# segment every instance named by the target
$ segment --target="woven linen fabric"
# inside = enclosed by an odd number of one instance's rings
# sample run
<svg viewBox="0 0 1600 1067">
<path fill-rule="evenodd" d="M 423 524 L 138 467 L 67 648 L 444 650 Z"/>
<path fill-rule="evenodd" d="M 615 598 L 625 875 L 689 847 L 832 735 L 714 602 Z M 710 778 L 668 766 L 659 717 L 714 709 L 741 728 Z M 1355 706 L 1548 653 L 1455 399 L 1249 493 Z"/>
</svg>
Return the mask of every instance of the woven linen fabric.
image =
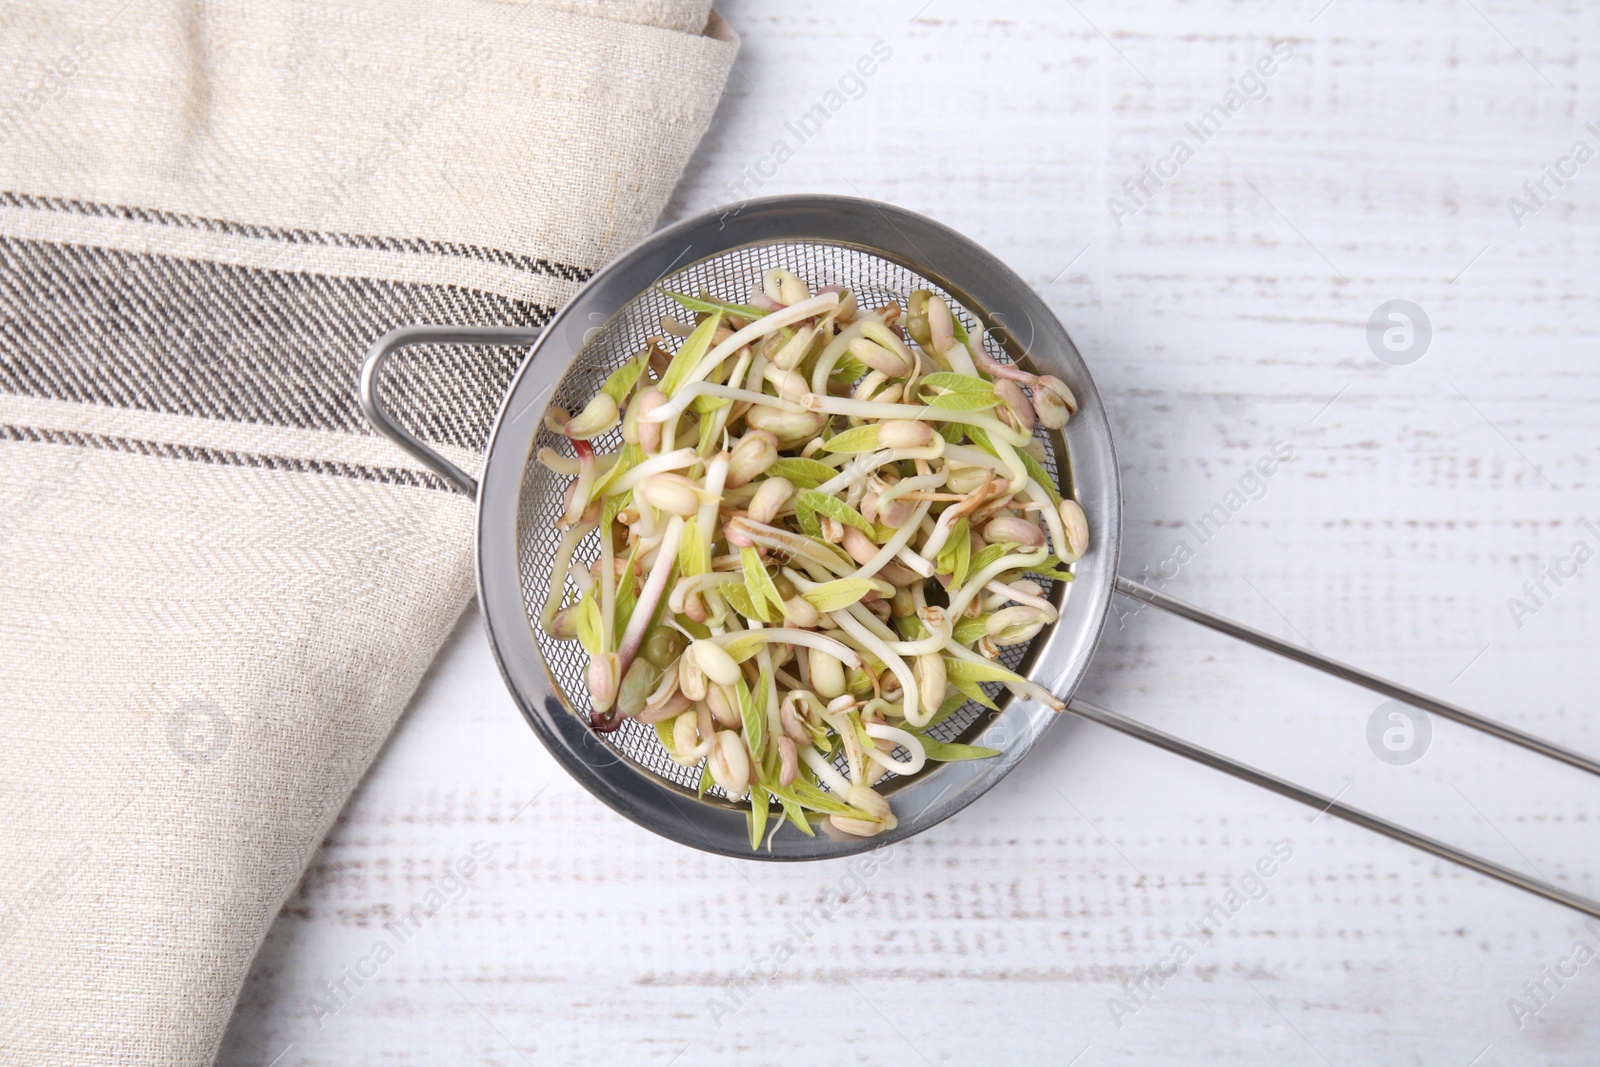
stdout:
<svg viewBox="0 0 1600 1067">
<path fill-rule="evenodd" d="M 253 955 L 311 855 L 397 718 L 472 591 L 471 504 L 367 427 L 354 394 L 359 362 L 373 339 L 407 322 L 524 326 L 544 322 L 588 276 L 651 227 L 717 106 L 738 42 L 703 0 L 296 2 L 215 5 L 204 0 L 51 0 L 8 4 L 0 13 L 0 866 L 0 1062 L 11 1064 L 198 1064 L 212 1061 Z M 435 347 L 396 356 L 390 399 L 398 415 L 471 470 L 521 352 Z"/>
</svg>

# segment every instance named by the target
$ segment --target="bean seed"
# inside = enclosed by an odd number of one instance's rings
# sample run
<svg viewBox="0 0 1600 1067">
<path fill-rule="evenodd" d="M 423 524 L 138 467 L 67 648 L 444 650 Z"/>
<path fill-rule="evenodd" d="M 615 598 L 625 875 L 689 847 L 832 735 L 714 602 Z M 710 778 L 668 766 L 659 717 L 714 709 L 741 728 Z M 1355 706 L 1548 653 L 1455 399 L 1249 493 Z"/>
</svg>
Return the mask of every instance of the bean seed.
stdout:
<svg viewBox="0 0 1600 1067">
<path fill-rule="evenodd" d="M 644 658 L 657 667 L 663 669 L 673 666 L 687 644 L 686 638 L 678 631 L 668 626 L 657 625 L 647 633 L 643 648 Z"/>
</svg>

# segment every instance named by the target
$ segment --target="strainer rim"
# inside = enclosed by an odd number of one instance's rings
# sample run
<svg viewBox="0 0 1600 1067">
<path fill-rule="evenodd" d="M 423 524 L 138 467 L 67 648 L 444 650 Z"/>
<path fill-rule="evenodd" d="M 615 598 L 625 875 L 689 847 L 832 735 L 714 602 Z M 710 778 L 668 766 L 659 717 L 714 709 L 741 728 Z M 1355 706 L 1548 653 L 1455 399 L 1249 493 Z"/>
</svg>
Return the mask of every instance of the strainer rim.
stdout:
<svg viewBox="0 0 1600 1067">
<path fill-rule="evenodd" d="M 696 263 L 743 248 L 783 241 L 833 244 L 867 252 L 935 281 L 987 320 L 1027 321 L 1032 343 L 1043 333 L 1061 349 L 1044 362 L 1031 346 L 1030 353 L 1041 366 L 1070 367 L 1064 375 L 1079 396 L 1080 410 L 1066 429 L 1067 463 L 1090 521 L 1093 550 L 1082 560 L 1061 621 L 1042 636 L 1030 654 L 1034 677 L 1064 699 L 1078 686 L 1109 619 L 1121 524 L 1120 478 L 1104 406 L 1084 361 L 1059 320 L 1025 282 L 983 247 L 941 223 L 900 207 L 859 198 L 809 194 L 764 198 L 706 212 L 653 233 L 596 273 L 551 321 L 530 349 L 501 405 L 489 440 L 477 503 L 477 586 L 489 642 L 502 676 L 525 718 L 559 763 L 602 802 L 639 825 L 693 848 L 738 858 L 801 860 L 841 857 L 892 844 L 945 820 L 977 799 L 1015 767 L 1052 724 L 1055 715 L 1034 702 L 1013 699 L 1004 705 L 997 722 L 1010 721 L 1016 737 L 998 758 L 939 766 L 895 791 L 900 826 L 876 838 L 781 837 L 772 851 L 751 852 L 740 809 L 696 803 L 612 750 L 570 711 L 532 632 L 519 586 L 516 553 L 522 478 L 546 403 L 581 349 L 585 323 L 607 321 L 658 279 Z M 933 266 L 937 257 L 961 263 L 954 272 Z M 974 289 L 1000 299 L 981 300 Z"/>
</svg>

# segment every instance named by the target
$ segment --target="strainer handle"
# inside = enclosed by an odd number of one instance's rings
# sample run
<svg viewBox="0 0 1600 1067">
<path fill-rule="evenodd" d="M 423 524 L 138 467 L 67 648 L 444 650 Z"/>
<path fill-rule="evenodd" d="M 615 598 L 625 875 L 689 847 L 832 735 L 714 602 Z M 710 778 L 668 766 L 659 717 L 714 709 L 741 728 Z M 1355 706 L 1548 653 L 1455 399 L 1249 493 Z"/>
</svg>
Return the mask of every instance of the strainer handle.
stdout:
<svg viewBox="0 0 1600 1067">
<path fill-rule="evenodd" d="M 392 330 L 372 345 L 364 362 L 359 381 L 359 397 L 362 408 L 373 427 L 469 498 L 476 498 L 477 481 L 394 419 L 383 403 L 379 389 L 383 369 L 389 357 L 402 348 L 423 344 L 490 346 L 519 346 L 529 344 L 537 338 L 543 327 L 475 327 L 412 325 Z"/>
<path fill-rule="evenodd" d="M 1600 902 L 1514 870 L 1339 801 L 1339 794 L 1329 797 L 1143 723 L 1074 697 L 1065 704 L 1067 712 L 1282 795 L 1328 814 L 1596 918 L 1600 918 Z M 1589 772 L 1600 775 L 1600 761 L 1473 712 L 1296 645 L 1165 594 L 1119 575 L 1114 586 L 1118 593 L 1284 657 L 1444 717 Z"/>
<path fill-rule="evenodd" d="M 1600 902 L 1505 866 L 1341 802 L 1337 795 L 1330 797 L 1076 697 L 1066 703 L 1067 712 L 1284 796 L 1328 815 L 1353 824 L 1595 918 L 1600 918 Z"/>
<path fill-rule="evenodd" d="M 1448 719 L 1600 777 L 1600 761 L 1512 726 L 1334 659 L 1177 599 L 1119 575 L 1116 580 L 1116 591 L 1123 595 L 1283 657 Z"/>
</svg>

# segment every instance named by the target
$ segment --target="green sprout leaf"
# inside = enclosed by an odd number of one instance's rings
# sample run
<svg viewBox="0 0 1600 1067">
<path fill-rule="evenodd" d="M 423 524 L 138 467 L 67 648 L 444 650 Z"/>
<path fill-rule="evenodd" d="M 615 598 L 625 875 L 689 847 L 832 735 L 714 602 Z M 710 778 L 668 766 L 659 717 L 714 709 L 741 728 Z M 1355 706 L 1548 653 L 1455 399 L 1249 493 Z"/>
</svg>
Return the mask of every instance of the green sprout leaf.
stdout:
<svg viewBox="0 0 1600 1067">
<path fill-rule="evenodd" d="M 611 373 L 601 388 L 601 392 L 611 396 L 620 409 L 626 406 L 627 398 L 648 365 L 650 351 L 648 348 Z"/>
<path fill-rule="evenodd" d="M 615 520 L 620 512 L 632 502 L 632 490 L 606 497 L 603 507 L 600 526 L 601 536 L 610 536 L 610 526 Z"/>
<path fill-rule="evenodd" d="M 910 641 L 919 640 L 927 635 L 926 628 L 918 617 L 914 615 L 892 617 L 891 621 L 903 640 Z"/>
<path fill-rule="evenodd" d="M 833 436 L 825 442 L 824 447 L 827 451 L 837 453 L 864 453 L 876 451 L 880 447 L 878 441 L 878 427 L 874 422 L 851 428 Z"/>
<path fill-rule="evenodd" d="M 976 683 L 990 682 L 1019 683 L 1025 681 L 1020 676 L 997 663 L 989 662 L 976 662 L 969 660 L 946 657 L 947 678 L 953 682 L 957 680 Z"/>
<path fill-rule="evenodd" d="M 1060 581 L 1073 581 L 1075 576 L 1071 571 L 1065 569 L 1065 564 L 1055 555 L 1051 554 L 1039 564 L 1024 569 L 1029 573 Z"/>
<path fill-rule="evenodd" d="M 741 557 L 746 589 L 753 600 L 770 606 L 772 610 L 764 621 L 775 621 L 782 618 L 785 608 L 783 600 L 773 581 L 767 572 L 759 554 L 753 547 L 746 547 L 741 550 Z"/>
<path fill-rule="evenodd" d="M 1005 556 L 1011 553 L 1018 547 L 1015 543 L 1003 542 L 1004 543 L 987 545 L 971 558 L 969 568 L 969 573 L 974 574 L 980 573 Z"/>
<path fill-rule="evenodd" d="M 698 313 L 711 314 L 720 312 L 751 320 L 758 319 L 767 313 L 751 306 L 710 300 L 660 288 L 661 292 L 688 310 Z"/>
<path fill-rule="evenodd" d="M 970 645 L 985 636 L 987 632 L 986 627 L 989 616 L 985 614 L 974 618 L 963 618 L 953 627 L 952 637 L 958 643 L 964 645 Z"/>
<path fill-rule="evenodd" d="M 637 593 L 635 581 L 638 548 L 628 558 L 622 575 L 618 580 L 614 610 L 614 647 L 619 647 L 637 603 Z"/>
<path fill-rule="evenodd" d="M 874 583 L 867 579 L 853 578 L 844 578 L 821 583 L 800 595 L 820 612 L 825 613 L 841 610 L 857 602 L 874 588 Z"/>
<path fill-rule="evenodd" d="M 713 313 L 698 326 L 685 341 L 674 356 L 660 385 L 662 392 L 670 398 L 680 388 L 692 378 L 694 372 L 711 347 L 711 340 L 721 322 L 721 311 Z"/>
<path fill-rule="evenodd" d="M 873 816 L 844 802 L 834 794 L 828 793 L 811 783 L 799 778 L 788 787 L 771 785 L 766 788 L 773 795 L 783 799 L 788 799 L 805 809 L 831 815 L 839 815 L 869 821 L 873 821 Z"/>
<path fill-rule="evenodd" d="M 722 647 L 736 663 L 741 663 L 757 653 L 764 643 L 757 633 L 747 633 L 728 642 Z"/>
<path fill-rule="evenodd" d="M 817 543 L 827 543 L 822 540 L 820 522 L 814 509 L 808 507 L 797 501 L 796 508 L 796 520 L 803 533 Z"/>
<path fill-rule="evenodd" d="M 936 562 L 938 571 L 952 574 L 951 587 L 958 588 L 964 584 L 971 570 L 971 545 L 970 528 L 967 520 L 963 518 L 956 522 Z"/>
<path fill-rule="evenodd" d="M 1055 481 L 1042 464 L 1025 450 L 1020 448 L 1015 450 L 1019 456 L 1031 479 L 1039 484 L 1054 506 L 1059 507 L 1062 498 Z"/>
<path fill-rule="evenodd" d="M 833 752 L 833 745 L 828 728 L 823 725 L 818 725 L 807 722 L 804 724 L 808 732 L 812 737 L 814 746 L 821 754 L 828 755 Z M 802 771 L 808 775 L 813 773 L 802 763 Z"/>
<path fill-rule="evenodd" d="M 975 377 L 951 372 L 940 371 L 930 374 L 923 378 L 918 386 L 922 401 L 932 407 L 957 411 L 980 411 L 993 407 L 999 402 L 992 384 Z"/>
<path fill-rule="evenodd" d="M 816 460 L 804 458 L 780 458 L 768 470 L 767 475 L 785 478 L 793 484 L 797 490 L 812 490 L 833 478 L 838 472 L 835 468 Z"/>
<path fill-rule="evenodd" d="M 758 849 L 765 832 L 768 819 L 770 803 L 768 791 L 759 785 L 752 785 L 750 792 L 750 810 L 747 816 L 751 846 L 752 851 Z"/>
<path fill-rule="evenodd" d="M 762 680 L 758 682 L 758 692 L 761 697 L 761 707 L 757 706 L 756 695 L 752 693 L 742 676 L 737 680 L 737 691 L 745 741 L 753 757 L 759 760 L 765 741 L 766 715 L 766 691 L 763 684 L 770 686 L 770 681 L 763 671 Z"/>
<path fill-rule="evenodd" d="M 731 405 L 732 401 L 727 399 L 709 395 L 700 395 L 693 398 L 689 404 L 689 409 L 699 414 L 704 415 Z M 707 425 L 707 420 L 702 420 L 702 426 Z"/>
<path fill-rule="evenodd" d="M 703 538 L 699 535 L 697 517 L 690 517 L 685 522 L 680 541 L 678 555 L 678 565 L 680 574 L 684 577 L 692 577 L 711 572 L 711 564 L 708 546 Z"/>
<path fill-rule="evenodd" d="M 576 621 L 577 634 L 581 645 L 590 656 L 598 655 L 604 650 L 603 629 L 603 616 L 595 594 L 595 588 L 591 587 L 579 603 Z"/>
<path fill-rule="evenodd" d="M 977 446 L 999 459 L 998 453 L 989 438 L 986 430 L 978 427 L 968 427 L 968 437 Z"/>
<path fill-rule="evenodd" d="M 998 749 L 970 745 L 941 742 L 928 737 L 924 734 L 916 731 L 911 731 L 922 742 L 924 750 L 928 759 L 941 762 L 950 762 L 993 757 L 1001 754 Z"/>
<path fill-rule="evenodd" d="M 947 683 L 959 692 L 963 697 L 991 710 L 998 710 L 998 706 L 986 692 L 975 682 L 960 677 L 950 676 Z M 947 659 L 947 665 L 952 661 Z"/>
<path fill-rule="evenodd" d="M 661 745 L 669 754 L 676 755 L 673 734 L 673 726 L 674 720 L 668 719 L 654 724 L 656 734 Z"/>
<path fill-rule="evenodd" d="M 930 387 L 953 393 L 994 396 L 993 387 L 989 382 L 974 376 L 948 371 L 937 371 L 924 376 L 920 381 L 919 387 Z"/>
<path fill-rule="evenodd" d="M 830 375 L 830 379 L 838 382 L 853 383 L 865 376 L 871 370 L 866 365 L 853 356 L 846 353 L 839 358 Z"/>
<path fill-rule="evenodd" d="M 626 444 L 619 455 L 617 460 L 610 469 L 596 480 L 589 497 L 590 502 L 606 493 L 617 480 L 646 457 L 644 450 L 638 444 Z"/>
<path fill-rule="evenodd" d="M 923 729 L 923 733 L 938 726 L 966 704 L 968 699 L 966 694 L 958 690 L 947 694 L 943 702 Z"/>
<path fill-rule="evenodd" d="M 838 498 L 823 494 L 815 490 L 804 490 L 798 493 L 796 500 L 797 518 L 809 536 L 820 537 L 820 524 L 815 517 L 816 513 L 825 514 L 844 524 L 852 526 L 871 537 L 876 533 L 874 525 L 866 520 L 857 510 Z"/>
<path fill-rule="evenodd" d="M 802 833 L 809 837 L 815 837 L 815 832 L 811 827 L 803 809 L 798 802 L 778 795 L 774 793 L 788 820 Z"/>
<path fill-rule="evenodd" d="M 747 619 L 754 619 L 767 624 L 774 621 L 764 597 L 760 598 L 753 596 L 747 586 L 740 582 L 728 582 L 716 586 L 716 591 L 726 598 L 735 612 Z"/>
<path fill-rule="evenodd" d="M 760 724 L 759 737 L 753 738 L 751 747 L 752 755 L 759 765 L 763 760 L 763 752 L 770 747 L 775 750 L 776 746 L 776 739 L 769 736 L 767 731 L 770 709 L 775 683 L 771 666 L 763 664 L 758 674 L 757 686 L 752 696 L 751 705 Z M 745 737 L 752 738 L 747 724 Z"/>
</svg>

